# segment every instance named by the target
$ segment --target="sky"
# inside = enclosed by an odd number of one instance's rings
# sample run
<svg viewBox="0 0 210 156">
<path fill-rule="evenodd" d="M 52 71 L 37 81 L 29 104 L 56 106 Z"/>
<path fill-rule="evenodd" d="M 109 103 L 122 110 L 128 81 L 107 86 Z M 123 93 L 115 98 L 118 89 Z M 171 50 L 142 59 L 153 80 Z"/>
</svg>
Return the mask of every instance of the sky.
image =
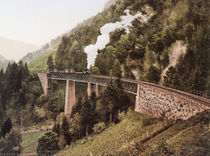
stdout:
<svg viewBox="0 0 210 156">
<path fill-rule="evenodd" d="M 105 3 L 109 0 L 0 0 L 0 35 L 7 38 L 25 42 L 34 44 L 40 46 L 48 42 L 52 39 L 59 35 L 63 34 L 64 32 L 68 31 L 79 23 L 88 18 L 95 15 L 99 12 L 103 10 Z"/>
</svg>

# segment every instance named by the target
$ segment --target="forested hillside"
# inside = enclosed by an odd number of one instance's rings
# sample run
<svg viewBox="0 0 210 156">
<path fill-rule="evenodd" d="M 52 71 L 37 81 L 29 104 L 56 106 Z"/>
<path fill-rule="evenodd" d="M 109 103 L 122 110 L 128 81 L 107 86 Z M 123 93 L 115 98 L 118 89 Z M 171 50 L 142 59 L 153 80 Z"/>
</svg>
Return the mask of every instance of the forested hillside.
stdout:
<svg viewBox="0 0 210 156">
<path fill-rule="evenodd" d="M 21 111 L 26 111 L 33 110 L 36 98 L 40 96 L 41 94 L 41 87 L 37 78 L 35 75 L 31 75 L 28 71 L 28 68 L 26 64 L 25 65 L 21 62 L 20 61 L 17 65 L 16 63 L 9 64 L 5 72 L 1 69 L 0 76 L 0 109 L 1 113 L 0 121 L 0 125 L 2 125 L 4 120 L 9 117 L 12 119 L 14 124 L 18 126 L 22 125 L 21 124 Z M 33 113 L 29 114 L 25 114 L 24 118 L 23 118 L 26 122 L 28 119 L 33 120 Z M 23 122 L 27 124 L 27 123 L 23 121 Z"/>
<path fill-rule="evenodd" d="M 186 121 L 179 120 L 175 121 L 165 119 L 163 115 L 160 119 L 134 112 L 135 96 L 124 91 L 123 85 L 120 80 L 123 77 L 151 82 L 168 86 L 177 86 L 192 90 L 207 91 L 208 83 L 209 57 L 208 53 L 209 5 L 207 0 L 118 0 L 115 4 L 80 24 L 62 38 L 59 46 L 52 50 L 46 52 L 41 56 L 31 62 L 29 66 L 21 61 L 17 63 L 9 63 L 5 71 L 0 69 L 0 152 L 20 154 L 22 150 L 21 141 L 22 143 L 21 132 L 36 127 L 49 126 L 53 127 L 52 131 L 48 131 L 40 137 L 36 145 L 30 145 L 38 155 L 52 155 L 60 150 L 62 156 L 70 153 L 74 155 L 84 154 L 105 155 L 135 155 L 140 153 L 144 155 L 188 155 L 209 155 L 208 145 L 209 131 L 209 110 L 196 115 Z M 60 70 L 74 68 L 77 72 L 87 70 L 88 58 L 89 54 L 85 53 L 85 47 L 97 43 L 98 37 L 101 33 L 99 29 L 108 23 L 120 21 L 128 9 L 132 17 L 139 12 L 143 14 L 134 20 L 128 30 L 118 29 L 110 33 L 110 41 L 104 49 L 98 50 L 94 65 L 89 68 L 90 74 L 115 76 L 119 78 L 114 82 L 110 82 L 107 87 L 99 87 L 99 97 L 94 93 L 89 97 L 86 92 L 87 84 L 76 83 L 76 101 L 71 114 L 66 116 L 64 114 L 65 81 L 53 81 L 53 90 L 48 95 L 44 95 L 40 82 L 36 73 L 42 71 L 42 68 L 51 69 L 56 68 Z M 148 21 L 143 21 L 142 16 L 150 14 Z M 32 59 L 33 55 L 29 54 L 25 59 Z M 45 50 L 50 47 L 46 44 Z M 60 38 L 54 42 L 60 42 Z M 25 139 L 22 144 L 26 145 Z"/>
<path fill-rule="evenodd" d="M 52 92 L 51 95 L 47 96 L 42 95 L 43 91 L 39 80 L 37 75 L 29 72 L 27 64 L 23 64 L 21 61 L 18 63 L 9 63 L 5 71 L 2 68 L 0 71 L 0 153 L 6 153 L 19 154 L 22 150 L 21 142 L 22 142 L 21 132 L 34 127 L 38 128 L 39 127 L 52 125 L 54 119 L 58 116 L 60 112 L 63 112 L 64 102 L 64 90 L 57 87 L 57 83 L 54 84 L 55 92 Z M 59 84 L 60 88 L 64 87 L 61 82 L 61 84 Z"/>
<path fill-rule="evenodd" d="M 99 30 L 105 23 L 119 21 L 121 15 L 123 15 L 125 9 L 129 9 L 133 15 L 134 14 L 142 10 L 145 5 L 151 6 L 154 10 L 156 14 L 145 24 L 142 24 L 139 19 L 134 20 L 130 29 L 130 33 L 128 34 L 123 30 L 117 30 L 111 34 L 110 38 L 111 42 L 107 45 L 105 49 L 98 51 L 98 55 L 95 61 L 95 67 L 91 68 L 103 75 L 110 75 L 112 70 L 116 70 L 111 68 L 119 68 L 117 70 L 121 70 L 123 76 L 157 83 L 162 83 L 166 85 L 173 85 L 191 89 L 203 91 L 207 90 L 208 62 L 207 56 L 208 14 L 208 7 L 207 0 L 163 0 L 159 1 L 149 0 L 123 0 L 118 2 L 113 6 L 100 13 L 93 18 L 92 24 L 82 27 L 69 37 L 64 37 L 60 45 L 56 54 L 55 63 L 57 68 L 68 68 L 72 67 L 79 71 L 86 69 L 86 61 L 87 57 L 83 50 L 87 45 L 95 43 L 100 32 Z M 171 57 L 173 53 L 177 53 L 175 65 L 170 66 L 170 62 L 174 62 Z M 176 43 L 180 43 L 181 51 Z M 186 51 L 182 52 L 183 47 Z"/>
<path fill-rule="evenodd" d="M 56 49 L 51 50 L 45 52 L 45 53 L 33 60 L 29 63 L 28 67 L 31 72 L 36 72 L 34 73 L 38 72 L 41 72 L 46 71 L 47 67 L 47 61 L 49 56 L 52 55 L 54 59 L 55 57 Z"/>
</svg>

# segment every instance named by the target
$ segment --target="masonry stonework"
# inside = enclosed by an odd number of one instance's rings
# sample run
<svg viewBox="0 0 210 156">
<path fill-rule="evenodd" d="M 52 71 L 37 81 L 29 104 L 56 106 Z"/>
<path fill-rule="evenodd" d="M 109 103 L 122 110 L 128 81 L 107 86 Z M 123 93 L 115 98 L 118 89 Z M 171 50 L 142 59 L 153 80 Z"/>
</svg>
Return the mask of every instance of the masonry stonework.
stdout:
<svg viewBox="0 0 210 156">
<path fill-rule="evenodd" d="M 94 84 L 88 83 L 87 92 L 88 96 L 90 97 L 93 92 L 95 93 L 98 98 L 99 94 L 98 89 L 98 84 Z"/>
<path fill-rule="evenodd" d="M 46 73 L 39 73 L 38 76 L 40 80 L 41 84 L 43 88 L 44 94 L 47 95 L 49 95 L 47 94 L 53 90 L 52 80 L 50 78 L 49 80 Z"/>
<path fill-rule="evenodd" d="M 140 113 L 149 114 L 155 117 L 165 117 L 169 119 L 175 119 L 173 120 L 181 119 L 186 120 L 197 113 L 205 110 L 210 108 L 209 106 L 204 105 L 200 103 L 196 100 L 184 95 L 177 92 L 170 91 L 163 88 L 158 87 L 145 84 L 138 83 L 136 99 L 135 111 Z"/>
</svg>

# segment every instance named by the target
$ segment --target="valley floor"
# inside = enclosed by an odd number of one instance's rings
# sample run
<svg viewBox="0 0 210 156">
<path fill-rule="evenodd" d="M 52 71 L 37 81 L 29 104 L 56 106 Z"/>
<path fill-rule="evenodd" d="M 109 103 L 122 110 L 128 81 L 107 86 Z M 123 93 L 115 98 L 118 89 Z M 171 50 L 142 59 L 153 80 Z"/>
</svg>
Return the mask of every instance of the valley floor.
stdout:
<svg viewBox="0 0 210 156">
<path fill-rule="evenodd" d="M 31 153 L 36 153 L 36 151 L 38 140 L 43 134 L 47 132 L 48 131 L 36 131 L 38 132 L 28 133 L 22 134 L 22 138 L 23 142 L 22 143 L 23 149 L 22 153 L 25 154 L 30 154 L 35 155 Z"/>
</svg>

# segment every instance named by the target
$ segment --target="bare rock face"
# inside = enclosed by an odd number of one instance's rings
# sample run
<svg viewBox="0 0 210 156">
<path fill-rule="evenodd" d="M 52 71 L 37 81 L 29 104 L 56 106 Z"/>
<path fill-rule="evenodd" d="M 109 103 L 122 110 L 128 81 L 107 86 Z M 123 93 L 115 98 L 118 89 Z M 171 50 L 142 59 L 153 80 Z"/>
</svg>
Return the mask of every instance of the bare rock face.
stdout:
<svg viewBox="0 0 210 156">
<path fill-rule="evenodd" d="M 120 0 L 109 0 L 104 6 L 104 10 L 109 8 L 113 5 L 118 1 Z"/>
</svg>

